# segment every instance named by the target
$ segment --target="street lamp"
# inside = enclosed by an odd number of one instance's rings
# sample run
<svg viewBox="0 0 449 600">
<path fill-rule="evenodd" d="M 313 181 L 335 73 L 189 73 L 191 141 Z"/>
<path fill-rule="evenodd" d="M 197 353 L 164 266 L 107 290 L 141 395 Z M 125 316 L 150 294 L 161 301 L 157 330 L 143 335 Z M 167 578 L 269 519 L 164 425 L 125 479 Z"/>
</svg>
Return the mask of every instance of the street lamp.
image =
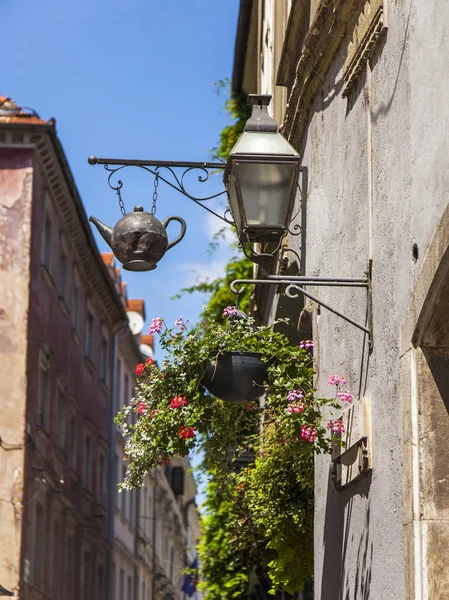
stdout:
<svg viewBox="0 0 449 600">
<path fill-rule="evenodd" d="M 155 216 L 158 182 L 163 182 L 226 223 L 235 226 L 243 251 L 250 260 L 261 265 L 273 263 L 279 254 L 293 253 L 300 259 L 296 251 L 286 246 L 281 248 L 282 241 L 287 234 L 304 235 L 304 228 L 298 224 L 291 226 L 297 215 L 292 216 L 296 195 L 299 190 L 303 212 L 307 193 L 307 168 L 300 165 L 300 155 L 279 132 L 277 122 L 269 116 L 267 108 L 271 100 L 270 95 L 249 95 L 248 101 L 253 107 L 251 116 L 246 123 L 243 133 L 233 148 L 227 162 L 194 162 L 88 157 L 90 165 L 103 165 L 108 174 L 108 185 L 117 194 L 120 208 L 124 217 L 114 229 L 120 228 L 120 235 L 126 244 L 126 265 L 133 261 L 142 265 L 143 253 L 153 252 L 156 245 L 163 246 L 156 260 L 151 255 L 141 270 L 149 270 L 165 252 L 183 237 L 185 228 L 182 219 L 178 218 L 182 226 L 181 235 L 170 244 L 163 230 L 158 236 L 149 225 L 141 206 L 136 207 L 133 218 L 128 218 L 122 196 L 123 180 L 113 178 L 123 169 L 135 167 L 145 170 L 154 177 L 153 203 L 150 216 Z M 371 260 L 363 277 L 349 278 L 310 276 L 303 275 L 306 265 L 302 265 L 297 275 L 266 274 L 263 269 L 259 271 L 266 279 L 240 279 L 232 282 L 231 289 L 238 298 L 245 285 L 283 286 L 286 297 L 294 299 L 302 295 L 348 322 L 368 336 L 370 351 L 373 343 L 372 328 L 372 266 Z M 367 291 L 365 324 L 358 322 L 323 301 L 309 291 L 310 286 L 363 288 Z M 210 174 L 223 169 L 225 190 L 200 198 L 188 190 L 188 176 L 196 173 L 198 183 L 204 184 L 209 181 Z M 229 205 L 222 216 L 206 204 L 224 195 L 228 195 Z M 90 218 L 105 238 L 117 250 L 112 228 L 107 228 L 96 219 Z M 158 225 L 162 228 L 175 218 L 171 217 Z M 227 217 L 232 212 L 233 221 Z M 123 220 L 127 226 L 122 230 Z"/>
<path fill-rule="evenodd" d="M 246 123 L 243 133 L 230 153 L 223 179 L 227 191 L 230 207 L 240 242 L 278 242 L 286 235 L 290 222 L 297 190 L 300 162 L 300 155 L 279 132 L 277 122 L 269 116 L 267 108 L 271 100 L 271 95 L 249 95 L 248 104 L 253 105 L 252 114 Z"/>
</svg>

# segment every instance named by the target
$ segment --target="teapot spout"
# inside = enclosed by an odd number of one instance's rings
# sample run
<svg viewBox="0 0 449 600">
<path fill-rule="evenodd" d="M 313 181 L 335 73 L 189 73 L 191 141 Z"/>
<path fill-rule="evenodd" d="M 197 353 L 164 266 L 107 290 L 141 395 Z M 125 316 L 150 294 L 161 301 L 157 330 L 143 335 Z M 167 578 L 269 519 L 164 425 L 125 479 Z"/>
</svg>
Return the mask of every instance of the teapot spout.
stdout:
<svg viewBox="0 0 449 600">
<path fill-rule="evenodd" d="M 89 220 L 89 221 L 93 223 L 108 245 L 111 247 L 112 241 L 112 235 L 113 229 L 110 227 L 104 224 L 95 217 L 91 216 L 90 215 Z"/>
</svg>

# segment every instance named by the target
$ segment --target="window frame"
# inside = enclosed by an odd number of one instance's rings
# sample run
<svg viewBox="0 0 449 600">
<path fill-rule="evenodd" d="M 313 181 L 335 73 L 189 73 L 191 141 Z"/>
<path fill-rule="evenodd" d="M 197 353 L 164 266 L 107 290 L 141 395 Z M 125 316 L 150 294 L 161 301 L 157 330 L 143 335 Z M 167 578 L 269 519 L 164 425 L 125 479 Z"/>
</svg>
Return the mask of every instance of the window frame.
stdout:
<svg viewBox="0 0 449 600">
<path fill-rule="evenodd" d="M 52 354 L 46 342 L 42 342 L 39 351 L 38 365 L 37 400 L 37 424 L 43 429 L 48 432 L 50 427 L 51 401 L 52 399 Z M 43 377 L 45 373 L 46 384 L 44 387 Z M 43 396 L 45 388 L 45 399 Z"/>
</svg>

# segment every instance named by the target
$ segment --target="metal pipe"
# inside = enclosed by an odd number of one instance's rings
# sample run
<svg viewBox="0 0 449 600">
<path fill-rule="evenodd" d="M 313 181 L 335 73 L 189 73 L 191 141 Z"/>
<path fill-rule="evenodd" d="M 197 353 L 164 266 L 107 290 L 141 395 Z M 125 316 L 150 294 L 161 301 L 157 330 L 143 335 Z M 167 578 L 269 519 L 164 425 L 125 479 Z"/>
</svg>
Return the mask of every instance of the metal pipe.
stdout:
<svg viewBox="0 0 449 600">
<path fill-rule="evenodd" d="M 101 164 L 105 165 L 132 166 L 174 167 L 195 168 L 225 169 L 227 163 L 221 162 L 194 162 L 184 161 L 180 162 L 176 161 L 149 160 L 131 159 L 99 158 L 91 155 L 88 159 L 89 165 Z"/>
<path fill-rule="evenodd" d="M 269 275 L 267 279 L 274 280 L 285 280 L 296 281 L 304 283 L 307 282 L 311 282 L 318 285 L 323 281 L 322 285 L 333 282 L 338 283 L 347 283 L 362 284 L 367 287 L 369 282 L 368 278 L 342 278 L 320 277 L 299 276 L 295 276 Z"/>
<path fill-rule="evenodd" d="M 155 578 L 156 556 L 156 509 L 157 487 L 157 474 L 154 470 L 154 482 L 153 505 L 153 520 L 152 543 L 152 589 L 151 600 L 155 600 Z"/>
<path fill-rule="evenodd" d="M 292 284 L 288 288 L 292 288 L 296 291 L 303 294 L 310 299 L 348 322 L 366 333 L 370 335 L 370 330 L 369 328 L 358 323 L 335 309 L 334 309 L 324 302 L 320 300 L 299 286 Z M 287 287 L 286 293 L 287 297 L 292 298 L 298 297 L 296 295 L 292 295 Z"/>
<path fill-rule="evenodd" d="M 240 284 L 267 285 L 287 285 L 286 295 L 290 298 L 296 298 L 298 295 L 291 295 L 290 289 L 297 291 L 341 318 L 368 334 L 370 345 L 372 340 L 371 329 L 357 322 L 341 313 L 302 288 L 297 280 L 283 278 L 279 279 L 270 279 L 265 280 L 249 279 L 238 279 L 231 282 L 230 287 L 231 291 L 238 296 L 244 289 L 237 290 L 236 286 Z M 369 288 L 369 283 L 352 283 L 346 282 L 338 283 L 336 279 L 335 281 L 325 282 L 322 283 L 323 286 L 336 285 L 343 287 L 362 287 Z M 370 295 L 367 302 L 370 303 Z M 302 280 L 303 285 L 307 284 Z M 314 282 L 313 285 L 320 285 Z"/>
</svg>

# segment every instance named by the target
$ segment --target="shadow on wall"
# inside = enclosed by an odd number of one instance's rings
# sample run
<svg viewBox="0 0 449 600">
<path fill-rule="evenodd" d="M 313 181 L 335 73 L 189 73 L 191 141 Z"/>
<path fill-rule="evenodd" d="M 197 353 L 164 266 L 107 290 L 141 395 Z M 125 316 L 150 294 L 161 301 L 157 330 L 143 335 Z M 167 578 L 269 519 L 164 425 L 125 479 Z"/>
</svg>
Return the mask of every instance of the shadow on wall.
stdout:
<svg viewBox="0 0 449 600">
<path fill-rule="evenodd" d="M 324 552 L 320 600 L 369 600 L 371 577 L 371 568 L 373 549 L 373 544 L 370 540 L 370 501 L 368 500 L 371 483 L 371 473 L 357 484 L 342 491 L 335 491 L 332 475 L 332 464 L 329 469 L 324 534 L 323 538 Z M 345 573 L 346 557 L 351 530 L 352 507 L 355 496 L 360 496 L 367 499 L 364 529 L 360 536 L 357 558 L 356 573 L 353 586 Z"/>
</svg>

